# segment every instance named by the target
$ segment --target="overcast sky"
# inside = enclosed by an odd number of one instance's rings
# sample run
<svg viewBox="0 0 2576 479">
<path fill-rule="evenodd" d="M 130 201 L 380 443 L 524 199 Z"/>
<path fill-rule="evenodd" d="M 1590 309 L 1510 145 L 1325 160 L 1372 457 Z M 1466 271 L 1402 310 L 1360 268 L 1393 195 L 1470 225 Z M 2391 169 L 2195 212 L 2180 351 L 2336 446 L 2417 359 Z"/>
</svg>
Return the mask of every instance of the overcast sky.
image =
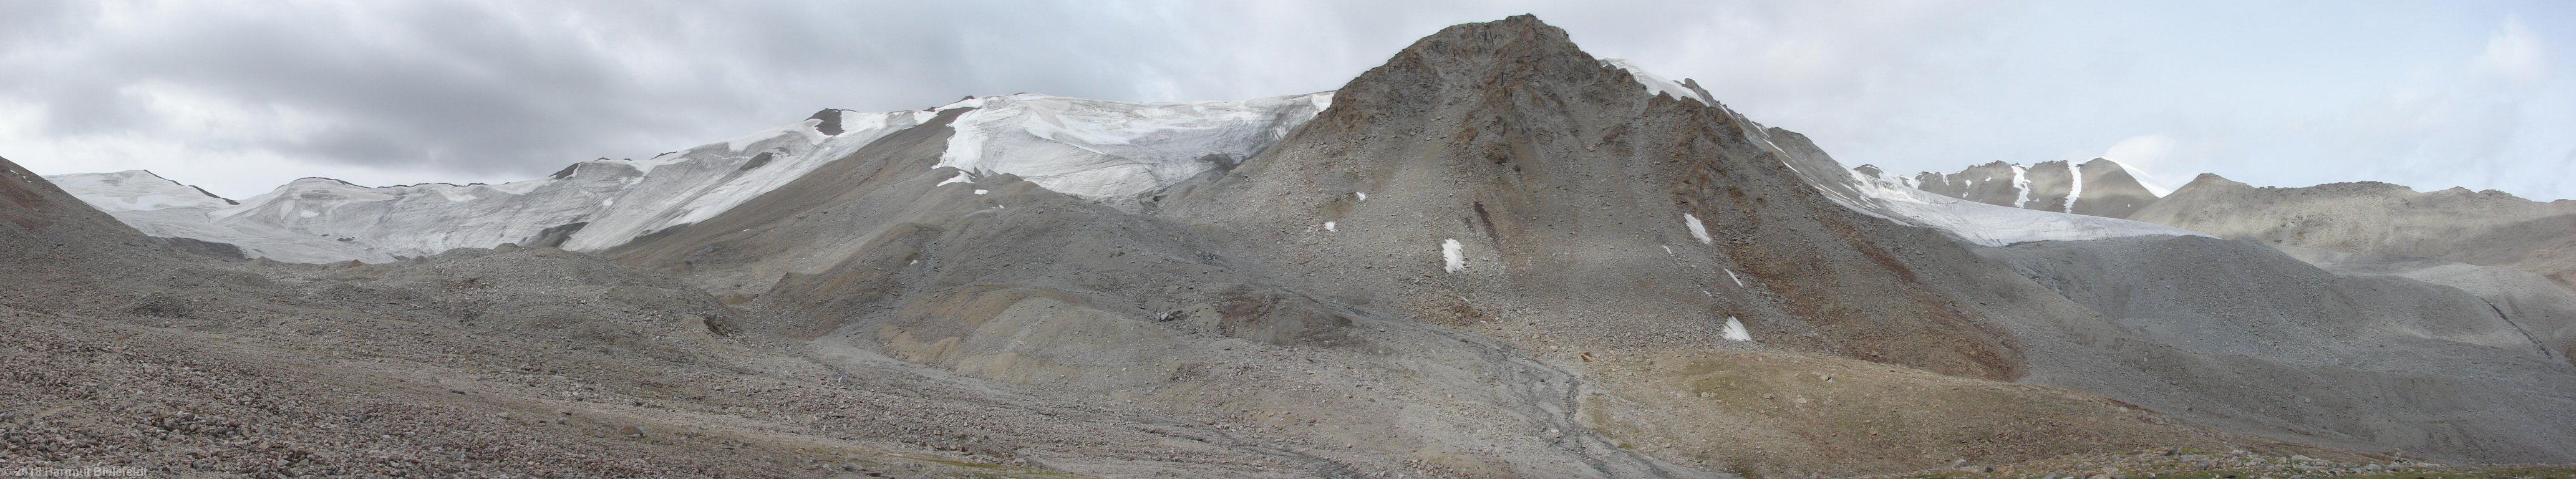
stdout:
<svg viewBox="0 0 2576 479">
<path fill-rule="evenodd" d="M 1876 164 L 1895 171 L 1956 170 L 1971 164 L 2114 157 L 2177 187 L 2204 171 L 2263 186 L 2371 180 L 2432 188 L 2498 189 L 2535 199 L 2576 198 L 2576 2 L 2298 2 L 1856 1 L 1483 2 L 1381 1 L 1062 2 L 346 1 L 168 2 L 0 0 L 0 155 L 44 174 L 146 169 L 238 200 L 301 176 L 328 176 L 367 185 L 526 180 L 587 158 L 642 158 L 799 120 L 821 108 L 885 111 L 931 107 L 966 96 L 1027 92 L 1130 101 L 1228 100 L 1329 90 L 1444 25 L 1536 12 L 1597 56 L 1628 58 L 1668 78 L 1695 77 L 1722 101 L 1760 122 L 1809 134 L 1845 165 Z"/>
</svg>

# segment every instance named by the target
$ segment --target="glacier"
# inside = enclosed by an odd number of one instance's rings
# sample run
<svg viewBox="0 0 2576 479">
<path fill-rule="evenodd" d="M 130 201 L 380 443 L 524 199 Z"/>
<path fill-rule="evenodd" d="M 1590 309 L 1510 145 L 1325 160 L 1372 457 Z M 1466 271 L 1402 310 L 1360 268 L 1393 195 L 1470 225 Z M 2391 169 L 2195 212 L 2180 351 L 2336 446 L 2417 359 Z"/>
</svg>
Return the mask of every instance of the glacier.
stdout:
<svg viewBox="0 0 2576 479">
<path fill-rule="evenodd" d="M 971 108 L 946 125 L 954 131 L 938 166 L 967 171 L 949 179 L 953 183 L 974 176 L 1012 174 L 1054 191 L 1112 203 L 1133 203 L 1135 196 L 1246 160 L 1330 106 L 1330 91 L 1232 102 L 1132 103 L 1025 94 L 974 98 L 931 109 L 874 113 L 834 110 L 725 141 L 638 160 L 595 160 L 576 163 L 544 178 L 496 184 L 427 184 L 369 187 L 327 178 L 305 178 L 235 203 L 143 171 L 47 176 L 68 192 L 148 234 L 236 244 L 249 256 L 289 262 L 384 262 L 459 248 L 486 248 L 508 243 L 598 252 L 655 232 L 702 221 L 775 189 L 888 134 L 926 124 L 948 109 Z"/>
</svg>

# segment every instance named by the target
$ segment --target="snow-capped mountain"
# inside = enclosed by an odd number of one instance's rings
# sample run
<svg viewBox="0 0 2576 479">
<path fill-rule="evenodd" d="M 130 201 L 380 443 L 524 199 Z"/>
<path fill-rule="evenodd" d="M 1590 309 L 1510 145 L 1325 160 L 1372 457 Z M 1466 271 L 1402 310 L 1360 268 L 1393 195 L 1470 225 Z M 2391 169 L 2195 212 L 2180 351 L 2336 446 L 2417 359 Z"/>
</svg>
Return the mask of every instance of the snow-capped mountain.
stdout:
<svg viewBox="0 0 2576 479">
<path fill-rule="evenodd" d="M 2115 218 L 2122 218 L 2154 202 L 2161 194 L 2141 181 L 2133 169 L 2124 164 L 2105 158 L 2095 158 L 2080 164 L 2068 161 L 2051 161 L 2028 165 L 1995 162 L 1970 167 L 1957 173 L 1922 172 L 1910 177 L 1901 177 L 1868 164 L 1857 168 L 1865 175 L 1941 195 L 1992 205 Z"/>
<path fill-rule="evenodd" d="M 303 178 L 235 205 L 174 182 L 124 173 L 53 176 L 66 190 L 150 234 L 237 244 L 250 256 L 293 262 L 384 261 L 466 247 L 487 247 L 510 243 L 589 251 L 612 247 L 660 230 L 704 220 L 850 154 L 889 133 L 918 125 L 945 110 L 970 109 L 948 125 L 955 131 L 938 166 L 955 167 L 971 175 L 1016 174 L 1051 189 L 1104 201 L 1134 203 L 1132 196 L 1242 161 L 1329 105 L 1329 92 L 1232 102 L 1126 103 L 1027 94 L 974 98 L 928 110 L 871 113 L 828 109 L 803 121 L 644 160 L 598 160 L 576 163 L 548 177 L 500 184 L 432 184 L 368 187 L 326 178 Z"/>
<path fill-rule="evenodd" d="M 2197 233 L 2172 227 L 2099 215 L 2071 214 L 2027 207 L 2019 208 L 1972 201 L 1936 194 L 1910 186 L 1901 179 L 1867 175 L 1867 169 L 1854 169 L 1852 178 L 1853 189 L 1861 195 L 1850 203 L 1856 208 L 1875 212 L 1906 223 L 1938 229 L 1970 242 L 1991 247 L 2038 241 L 2075 241 L 2137 236 L 2201 236 Z"/>
<path fill-rule="evenodd" d="M 1886 174 L 1869 165 L 1846 169 L 1801 134 L 1738 119 L 1753 126 L 1753 135 L 1790 165 L 1791 169 L 1835 202 L 1853 210 L 1905 224 L 1935 229 L 1968 243 L 1986 246 L 2000 246 L 2039 241 L 2074 241 L 2139 236 L 2191 236 L 2199 234 L 2177 228 L 2098 215 L 2071 214 L 2034 205 L 2001 205 L 1964 200 L 1919 189 L 1917 182 Z M 2061 204 L 2075 203 L 2080 194 L 2054 196 Z M 2095 203 L 2085 201 L 2079 211 Z"/>
<path fill-rule="evenodd" d="M 65 190 L 78 192 L 76 197 L 102 211 L 115 212 L 156 210 L 178 208 L 221 208 L 239 204 L 200 189 L 163 178 L 146 170 L 130 170 L 110 173 L 85 173 L 50 176 L 46 178 Z"/>
</svg>

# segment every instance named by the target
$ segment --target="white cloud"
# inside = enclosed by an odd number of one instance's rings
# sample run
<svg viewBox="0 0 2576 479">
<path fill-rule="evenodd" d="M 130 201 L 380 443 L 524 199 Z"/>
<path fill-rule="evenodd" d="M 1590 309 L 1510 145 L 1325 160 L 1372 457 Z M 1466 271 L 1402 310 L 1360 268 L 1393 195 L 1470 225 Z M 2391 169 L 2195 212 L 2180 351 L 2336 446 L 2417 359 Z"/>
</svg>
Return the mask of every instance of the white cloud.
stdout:
<svg viewBox="0 0 2576 479">
<path fill-rule="evenodd" d="M 2549 66 L 2543 44 L 2539 36 L 2516 16 L 2508 16 L 2496 32 L 2489 37 L 2485 49 L 2475 62 L 2475 71 L 2482 75 L 2487 75 L 2513 82 L 2524 83 L 2536 82 L 2547 76 Z"/>
<path fill-rule="evenodd" d="M 2160 197 L 2169 194 L 2175 187 L 2162 178 L 2156 177 L 2150 172 L 2167 160 L 2176 143 L 2169 135 L 2159 134 L 2133 136 L 2122 140 L 2109 148 L 2100 156 L 2126 165 L 2135 178 L 2152 193 Z"/>
<path fill-rule="evenodd" d="M 2486 43 L 2472 54 L 2464 50 L 2444 63 L 2450 67 L 2431 69 L 2385 91 L 2377 100 L 2334 119 L 2341 130 L 2330 135 L 2319 153 L 2330 155 L 2333 161 L 2306 160 L 2325 171 L 2352 177 L 2338 181 L 2373 180 L 2402 184 L 2423 191 L 2458 186 L 2481 190 L 2494 189 L 2537 199 L 2567 198 L 2570 193 L 2552 172 L 2571 167 L 2553 153 L 2564 144 L 2564 135 L 2553 134 L 2569 127 L 2559 112 L 2571 92 L 2566 85 L 2541 81 L 2548 77 L 2547 50 L 2539 35 L 2517 17 L 2508 16 L 2485 34 Z"/>
</svg>

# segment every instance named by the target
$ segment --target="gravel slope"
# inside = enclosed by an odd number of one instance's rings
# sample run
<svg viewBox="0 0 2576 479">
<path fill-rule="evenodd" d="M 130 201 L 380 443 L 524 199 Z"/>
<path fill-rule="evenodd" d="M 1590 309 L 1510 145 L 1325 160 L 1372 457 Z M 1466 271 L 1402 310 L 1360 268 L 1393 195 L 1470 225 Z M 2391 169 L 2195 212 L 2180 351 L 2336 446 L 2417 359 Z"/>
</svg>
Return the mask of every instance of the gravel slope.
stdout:
<svg viewBox="0 0 2576 479">
<path fill-rule="evenodd" d="M 2576 417 L 2562 413 L 2576 407 L 2576 369 L 2475 294 L 2396 276 L 2348 276 L 2328 272 L 2256 243 L 2187 236 L 2034 243 L 1980 251 L 2013 265 L 2027 278 L 2098 314 L 2018 326 L 2036 369 L 2028 382 L 2094 392 L 2226 429 L 2374 451 L 2394 450 L 2446 462 L 2576 462 Z"/>
<path fill-rule="evenodd" d="M 2131 215 L 2130 219 L 2167 225 L 2222 237 L 2258 240 L 2266 244 L 2355 253 L 2398 255 L 2514 269 L 2541 275 L 2576 289 L 2576 200 L 2535 202 L 2492 190 L 2474 192 L 2460 188 L 2423 192 L 2385 183 L 2340 183 L 2300 188 L 2256 187 L 2205 174 L 2163 199 Z"/>
</svg>

